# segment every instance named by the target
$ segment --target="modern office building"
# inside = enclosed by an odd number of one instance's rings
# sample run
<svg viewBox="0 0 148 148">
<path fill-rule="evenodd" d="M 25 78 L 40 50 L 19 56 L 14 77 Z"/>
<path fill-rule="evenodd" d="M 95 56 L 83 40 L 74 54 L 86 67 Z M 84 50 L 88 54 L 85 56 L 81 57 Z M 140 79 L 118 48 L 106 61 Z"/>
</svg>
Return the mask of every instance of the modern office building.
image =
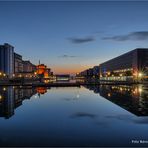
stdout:
<svg viewBox="0 0 148 148">
<path fill-rule="evenodd" d="M 92 77 L 93 75 L 93 68 L 88 68 L 90 69 L 87 69 L 79 73 L 78 75 L 84 77 Z"/>
<path fill-rule="evenodd" d="M 27 78 L 35 76 L 34 75 L 35 70 L 36 72 L 36 65 L 32 64 L 30 61 L 26 61 L 22 60 L 22 56 L 16 53 L 14 53 L 14 75 L 12 76 L 19 77 L 29 77 Z"/>
<path fill-rule="evenodd" d="M 5 45 L 0 45 L 0 70 L 1 76 L 3 73 L 3 75 L 8 77 L 11 78 L 13 76 L 14 72 L 14 47 L 10 45 L 7 43 L 3 44 Z"/>
<path fill-rule="evenodd" d="M 33 77 L 34 75 L 35 70 L 36 72 L 36 66 L 29 61 L 25 61 L 21 62 L 23 63 L 23 71 L 21 75 L 19 76 L 24 77 Z"/>
<path fill-rule="evenodd" d="M 100 74 L 100 67 L 98 66 L 94 66 L 93 69 L 93 75 L 95 78 L 99 78 Z"/>
<path fill-rule="evenodd" d="M 14 53 L 14 72 L 16 77 L 20 75 L 23 71 L 23 63 L 22 56 L 16 53 Z"/>
<path fill-rule="evenodd" d="M 29 61 L 23 61 L 23 72 L 31 72 L 35 69 L 33 69 L 33 64 Z"/>
<path fill-rule="evenodd" d="M 95 67 L 91 68 L 85 70 L 81 72 L 76 74 L 76 81 L 79 82 L 83 82 L 98 83 L 99 82 L 100 70 L 99 66 L 93 66 Z"/>
<path fill-rule="evenodd" d="M 101 64 L 100 65 L 100 80 L 118 81 L 132 81 L 147 80 L 148 78 L 148 48 L 138 48 L 136 49 L 131 51 L 115 58 Z"/>
<path fill-rule="evenodd" d="M 100 70 L 99 66 L 93 66 L 95 67 L 91 68 L 85 70 L 81 72 L 76 74 L 77 77 L 83 77 L 87 78 L 90 77 L 88 78 L 94 77 L 95 78 L 99 78 L 100 74 Z"/>
</svg>

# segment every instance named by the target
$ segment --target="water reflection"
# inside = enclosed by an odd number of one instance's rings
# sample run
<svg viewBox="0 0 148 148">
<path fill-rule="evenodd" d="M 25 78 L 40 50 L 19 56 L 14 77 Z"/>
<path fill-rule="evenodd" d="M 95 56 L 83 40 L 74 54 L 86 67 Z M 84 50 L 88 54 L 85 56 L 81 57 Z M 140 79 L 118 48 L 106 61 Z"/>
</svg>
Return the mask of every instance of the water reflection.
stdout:
<svg viewBox="0 0 148 148">
<path fill-rule="evenodd" d="M 85 86 L 87 89 L 95 91 L 93 92 L 95 93 L 99 93 L 100 95 L 101 96 L 116 104 L 130 112 L 138 116 L 148 116 L 148 86 L 144 85 L 134 85 L 130 86 L 124 85 L 115 85 L 117 86 L 111 85 L 106 85 L 94 86 L 88 85 L 90 86 Z"/>
<path fill-rule="evenodd" d="M 14 115 L 15 111 L 14 110 L 20 106 L 21 106 L 23 101 L 27 99 L 30 99 L 33 95 L 38 94 L 39 97 L 47 92 L 47 88 L 43 87 L 39 87 L 35 88 L 31 87 L 14 86 L 11 86 L 7 87 L 0 87 L 0 117 L 5 117 L 3 118 L 7 119 Z"/>
<path fill-rule="evenodd" d="M 57 147 L 61 146 L 66 147 L 75 146 L 80 147 L 87 146 L 111 146 L 115 147 L 124 146 L 141 146 L 131 143 L 131 140 L 136 139 L 146 140 L 148 136 L 147 132 L 148 118 L 148 106 L 147 102 L 148 98 L 148 91 L 147 86 L 141 85 L 126 86 L 124 85 L 119 86 L 107 85 L 98 85 L 94 86 L 89 85 L 84 87 L 60 87 L 56 88 L 34 87 L 0 87 L 0 116 L 2 117 L 0 123 L 0 146 L 30 146 L 34 147 L 36 146 Z M 147 146 L 147 144 L 141 144 L 143 146 Z M 10 120 L 3 120 L 8 118 Z M 28 102 L 27 99 L 31 99 Z"/>
<path fill-rule="evenodd" d="M 134 115 L 141 116 L 148 116 L 148 86 L 142 85 L 134 85 L 130 86 L 124 85 L 115 85 L 117 86 L 111 85 L 88 85 L 84 87 L 96 93 L 119 106 L 134 114 Z M 3 118 L 7 119 L 13 116 L 15 112 L 15 109 L 22 105 L 22 102 L 27 99 L 30 99 L 34 94 L 35 96 L 34 98 L 40 97 L 46 93 L 49 88 L 43 87 L 38 87 L 34 88 L 34 87 L 11 86 L 9 87 L 0 87 L 0 117 L 5 117 Z M 79 99 L 80 95 L 78 91 L 76 97 L 77 98 L 63 98 L 68 101 L 72 99 Z M 72 116 L 74 118 L 78 116 L 89 116 L 82 113 L 77 114 Z"/>
</svg>

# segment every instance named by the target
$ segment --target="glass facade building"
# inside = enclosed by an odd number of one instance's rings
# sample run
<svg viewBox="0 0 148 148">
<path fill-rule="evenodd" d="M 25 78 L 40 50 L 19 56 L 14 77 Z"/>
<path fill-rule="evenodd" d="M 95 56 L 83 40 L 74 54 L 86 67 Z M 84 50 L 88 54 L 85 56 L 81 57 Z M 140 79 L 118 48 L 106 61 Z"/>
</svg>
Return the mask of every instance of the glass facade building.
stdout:
<svg viewBox="0 0 148 148">
<path fill-rule="evenodd" d="M 143 80 L 147 80 L 148 78 L 148 48 L 138 48 L 136 49 L 131 51 L 115 58 L 101 64 L 100 65 L 100 80 L 117 81 L 132 81 Z"/>
<path fill-rule="evenodd" d="M 0 72 L 5 75 L 9 77 L 12 77 L 14 73 L 14 47 L 6 43 L 4 45 L 0 45 Z"/>
</svg>

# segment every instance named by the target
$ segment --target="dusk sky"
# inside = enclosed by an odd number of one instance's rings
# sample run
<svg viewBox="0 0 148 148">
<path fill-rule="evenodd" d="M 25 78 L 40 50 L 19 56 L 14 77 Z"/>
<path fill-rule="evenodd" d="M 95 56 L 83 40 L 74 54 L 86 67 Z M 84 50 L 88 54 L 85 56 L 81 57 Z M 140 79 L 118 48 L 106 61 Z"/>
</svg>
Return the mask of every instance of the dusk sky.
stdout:
<svg viewBox="0 0 148 148">
<path fill-rule="evenodd" d="M 148 48 L 148 2 L 102 2 L 52 2 L 35 2 L 0 2 L 0 44 L 7 42 L 14 46 L 16 52 L 22 55 L 24 60 L 30 60 L 32 63 L 37 64 L 39 60 L 50 67 L 54 73 L 74 73 L 99 64 L 103 62 L 133 49 L 141 47 Z"/>
</svg>

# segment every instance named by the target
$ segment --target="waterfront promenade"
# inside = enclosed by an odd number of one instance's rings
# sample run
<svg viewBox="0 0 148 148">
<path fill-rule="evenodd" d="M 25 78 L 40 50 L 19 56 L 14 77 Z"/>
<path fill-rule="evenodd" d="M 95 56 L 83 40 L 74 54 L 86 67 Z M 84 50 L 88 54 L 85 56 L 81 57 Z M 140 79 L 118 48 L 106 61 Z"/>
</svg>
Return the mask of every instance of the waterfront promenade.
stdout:
<svg viewBox="0 0 148 148">
<path fill-rule="evenodd" d="M 0 82 L 0 86 L 30 86 L 34 87 L 38 86 L 49 87 L 80 87 L 82 85 L 127 85 L 142 84 L 146 84 L 147 86 L 148 82 L 129 82 L 113 81 L 100 81 L 96 83 L 92 82 L 57 82 L 51 83 L 37 82 L 31 81 L 33 82 L 16 82 L 18 83 L 14 82 Z"/>
</svg>

